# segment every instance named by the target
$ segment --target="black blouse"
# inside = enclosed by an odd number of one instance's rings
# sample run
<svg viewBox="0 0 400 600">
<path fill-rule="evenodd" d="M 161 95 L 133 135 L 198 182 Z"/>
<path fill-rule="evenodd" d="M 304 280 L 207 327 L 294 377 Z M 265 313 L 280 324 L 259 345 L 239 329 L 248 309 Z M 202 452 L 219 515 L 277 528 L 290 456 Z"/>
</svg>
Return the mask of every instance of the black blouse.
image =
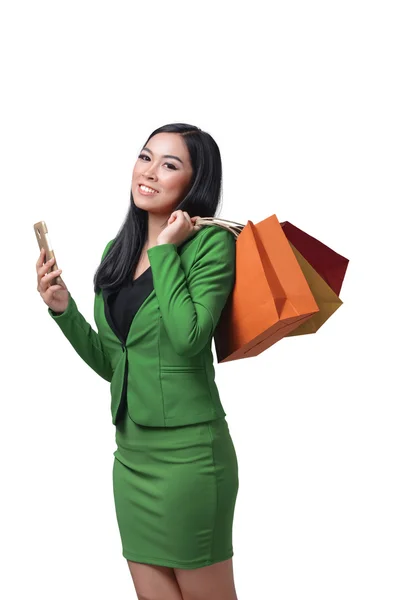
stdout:
<svg viewBox="0 0 400 600">
<path fill-rule="evenodd" d="M 111 317 L 118 331 L 125 342 L 134 316 L 143 302 L 153 289 L 153 280 L 151 266 L 150 266 L 136 279 L 131 278 L 124 283 L 119 289 L 110 295 L 109 302 Z"/>
</svg>

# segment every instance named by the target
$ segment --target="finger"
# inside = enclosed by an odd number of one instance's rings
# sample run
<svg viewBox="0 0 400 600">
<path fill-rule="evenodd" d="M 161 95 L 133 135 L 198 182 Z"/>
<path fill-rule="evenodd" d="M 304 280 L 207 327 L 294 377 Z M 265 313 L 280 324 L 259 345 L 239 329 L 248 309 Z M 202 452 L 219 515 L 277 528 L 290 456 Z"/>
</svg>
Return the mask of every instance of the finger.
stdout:
<svg viewBox="0 0 400 600">
<path fill-rule="evenodd" d="M 172 213 L 169 218 L 167 222 L 168 224 L 172 224 L 176 219 L 177 218 L 175 214 L 174 216 L 174 213 Z"/>
<path fill-rule="evenodd" d="M 54 294 L 57 291 L 59 291 L 60 287 L 58 284 L 57 285 L 53 285 L 48 288 L 42 295 L 43 298 L 46 303 L 48 304 L 53 300 Z"/>
<path fill-rule="evenodd" d="M 175 222 L 180 223 L 181 223 L 185 220 L 185 216 L 184 216 L 182 211 L 174 211 L 170 217 L 171 221 L 169 224 L 171 224 Z"/>
<path fill-rule="evenodd" d="M 51 280 L 57 277 L 62 271 L 62 269 L 58 269 L 53 271 L 51 271 L 44 276 L 48 278 L 48 280 Z"/>
<path fill-rule="evenodd" d="M 49 281 L 50 283 L 55 276 L 56 278 L 59 274 L 57 271 L 53 271 L 55 272 L 47 273 L 40 279 L 39 284 L 40 288 L 43 292 L 47 290 L 49 286 Z"/>
<path fill-rule="evenodd" d="M 62 269 L 58 269 L 49 273 L 47 273 L 40 279 L 40 283 L 39 283 L 41 290 L 46 291 L 49 287 L 49 282 L 50 282 L 59 275 L 62 271 Z"/>
<path fill-rule="evenodd" d="M 41 280 L 44 275 L 52 271 L 49 271 L 54 262 L 54 259 L 50 259 L 50 260 L 46 262 L 43 266 L 38 268 L 37 271 L 37 280 L 39 284 Z"/>
<path fill-rule="evenodd" d="M 40 252 L 39 258 L 38 259 L 36 263 L 36 266 L 39 267 L 42 265 L 45 257 L 45 250 L 43 247 Z"/>
<path fill-rule="evenodd" d="M 42 275 L 49 270 L 49 269 L 54 263 L 54 257 L 53 257 L 50 259 L 41 266 L 37 269 L 38 275 Z"/>
<path fill-rule="evenodd" d="M 47 265 L 49 266 L 54 263 L 55 257 L 53 257 L 51 258 L 45 262 L 40 266 L 45 267 Z"/>
</svg>

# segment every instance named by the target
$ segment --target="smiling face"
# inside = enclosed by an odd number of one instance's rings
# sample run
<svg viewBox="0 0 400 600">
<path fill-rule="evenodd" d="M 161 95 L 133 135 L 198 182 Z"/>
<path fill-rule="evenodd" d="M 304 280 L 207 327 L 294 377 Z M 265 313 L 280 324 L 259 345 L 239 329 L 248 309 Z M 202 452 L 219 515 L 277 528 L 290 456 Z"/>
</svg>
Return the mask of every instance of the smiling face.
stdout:
<svg viewBox="0 0 400 600">
<path fill-rule="evenodd" d="M 142 150 L 133 169 L 132 180 L 132 194 L 136 206 L 149 212 L 169 216 L 189 190 L 191 178 L 193 172 L 187 147 L 180 134 L 163 132 L 153 136 Z M 152 190 L 143 189 L 140 184 L 147 186 Z"/>
</svg>

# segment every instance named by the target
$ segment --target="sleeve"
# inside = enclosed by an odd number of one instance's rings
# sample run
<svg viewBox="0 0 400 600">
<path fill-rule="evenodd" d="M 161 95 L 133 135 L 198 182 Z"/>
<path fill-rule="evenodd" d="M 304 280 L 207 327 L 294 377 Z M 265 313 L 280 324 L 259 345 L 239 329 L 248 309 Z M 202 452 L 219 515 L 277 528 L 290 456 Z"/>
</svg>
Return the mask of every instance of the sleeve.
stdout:
<svg viewBox="0 0 400 600">
<path fill-rule="evenodd" d="M 180 355 L 193 356 L 200 352 L 213 334 L 224 306 L 233 288 L 235 279 L 236 257 L 236 242 L 232 233 L 224 229 L 213 226 L 206 226 L 204 234 L 200 231 L 197 235 L 201 234 L 194 261 L 186 278 L 177 249 L 176 245 L 171 243 L 162 244 L 151 247 L 147 251 L 152 270 L 154 287 L 165 329 L 175 352 Z"/>
<path fill-rule="evenodd" d="M 98 334 L 85 319 L 78 309 L 75 301 L 68 291 L 69 297 L 68 305 L 65 311 L 61 313 L 56 313 L 48 306 L 48 312 L 60 328 L 75 350 L 78 354 L 96 373 L 109 382 L 111 382 L 113 372 L 110 360 Z M 107 245 L 103 253 L 102 258 L 103 259 L 109 248 L 113 240 L 111 240 Z"/>
</svg>

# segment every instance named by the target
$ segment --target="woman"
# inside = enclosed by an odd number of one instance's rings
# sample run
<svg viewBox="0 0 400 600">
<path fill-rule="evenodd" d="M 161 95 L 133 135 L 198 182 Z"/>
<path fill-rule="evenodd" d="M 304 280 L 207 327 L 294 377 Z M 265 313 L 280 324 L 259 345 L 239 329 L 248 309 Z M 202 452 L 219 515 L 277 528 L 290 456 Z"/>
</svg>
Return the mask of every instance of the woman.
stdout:
<svg viewBox="0 0 400 600">
<path fill-rule="evenodd" d="M 94 278 L 96 332 L 84 318 L 65 285 L 54 285 L 53 281 L 62 271 L 47 272 L 53 261 L 43 264 L 43 251 L 37 262 L 38 290 L 50 314 L 83 360 L 110 384 L 112 420 L 116 427 L 117 449 L 114 453 L 113 484 L 116 513 L 122 544 L 139 600 L 236 600 L 232 563 L 232 528 L 238 485 L 238 467 L 235 450 L 215 382 L 211 342 L 222 310 L 233 287 L 235 276 L 235 241 L 232 234 L 218 227 L 196 225 L 196 215 L 212 216 L 216 214 L 221 190 L 222 168 L 218 146 L 210 135 L 196 127 L 181 123 L 165 125 L 153 131 L 140 152 L 133 170 L 129 213 L 117 236 L 107 244 Z"/>
</svg>

